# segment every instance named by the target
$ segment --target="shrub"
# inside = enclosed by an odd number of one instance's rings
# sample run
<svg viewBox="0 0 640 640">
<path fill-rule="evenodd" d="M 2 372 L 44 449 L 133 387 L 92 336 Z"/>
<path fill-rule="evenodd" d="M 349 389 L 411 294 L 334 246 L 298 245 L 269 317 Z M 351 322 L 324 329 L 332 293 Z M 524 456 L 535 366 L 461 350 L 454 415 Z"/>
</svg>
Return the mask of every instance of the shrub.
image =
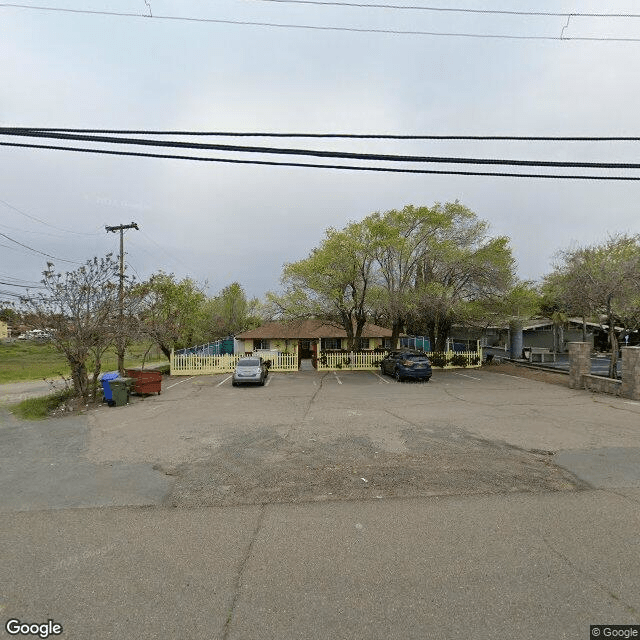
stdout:
<svg viewBox="0 0 640 640">
<path fill-rule="evenodd" d="M 435 352 L 430 355 L 430 359 L 432 366 L 439 367 L 445 367 L 447 363 L 447 357 L 445 353 L 441 352 Z"/>
<path fill-rule="evenodd" d="M 467 357 L 461 354 L 456 354 L 452 356 L 451 360 L 451 364 L 454 366 L 459 367 L 465 367 L 469 364 L 468 363 Z"/>
</svg>

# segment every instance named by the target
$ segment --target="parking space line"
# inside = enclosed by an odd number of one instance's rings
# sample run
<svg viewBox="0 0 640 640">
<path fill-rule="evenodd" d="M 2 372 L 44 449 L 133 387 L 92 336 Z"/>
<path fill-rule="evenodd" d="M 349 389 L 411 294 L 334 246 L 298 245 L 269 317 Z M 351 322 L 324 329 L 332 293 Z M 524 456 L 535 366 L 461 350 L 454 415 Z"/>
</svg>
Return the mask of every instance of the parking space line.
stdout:
<svg viewBox="0 0 640 640">
<path fill-rule="evenodd" d="M 335 371 L 333 371 L 333 375 L 334 375 L 338 383 L 338 384 L 342 385 L 343 384 L 339 377 L 337 375 Z"/>
<path fill-rule="evenodd" d="M 456 375 L 468 378 L 475 380 L 482 380 L 479 378 L 475 377 L 464 374 L 458 373 L 456 371 L 455 375 Z"/>
<path fill-rule="evenodd" d="M 391 384 L 389 383 L 391 382 L 385 379 L 380 375 L 374 372 L 371 372 L 372 374 L 378 378 L 383 382 L 387 384 Z"/>
<path fill-rule="evenodd" d="M 267 376 L 267 378 L 264 386 L 269 386 L 270 383 L 273 378 L 273 374 Z"/>
<path fill-rule="evenodd" d="M 231 378 L 232 377 L 231 375 L 229 376 L 223 380 L 218 384 L 215 386 L 219 387 Z"/>
<path fill-rule="evenodd" d="M 169 389 L 183 383 L 188 381 L 194 378 L 196 376 L 192 376 L 192 377 L 185 379 L 182 380 L 167 387 L 165 388 Z"/>
</svg>

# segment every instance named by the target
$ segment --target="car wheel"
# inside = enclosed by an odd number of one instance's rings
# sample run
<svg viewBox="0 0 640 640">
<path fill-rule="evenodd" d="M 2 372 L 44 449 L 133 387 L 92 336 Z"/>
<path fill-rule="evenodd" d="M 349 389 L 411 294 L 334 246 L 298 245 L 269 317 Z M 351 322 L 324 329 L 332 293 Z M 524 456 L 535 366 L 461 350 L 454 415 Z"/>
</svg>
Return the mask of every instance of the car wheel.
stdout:
<svg viewBox="0 0 640 640">
<path fill-rule="evenodd" d="M 232 381 L 232 385 L 233 387 L 237 387 L 238 385 L 239 384 L 235 381 Z"/>
<path fill-rule="evenodd" d="M 262 378 L 260 382 L 260 386 L 264 386 L 265 384 L 265 378 Z"/>
<path fill-rule="evenodd" d="M 394 375 L 395 379 L 399 382 L 401 382 L 402 378 L 398 369 L 396 369 Z"/>
</svg>

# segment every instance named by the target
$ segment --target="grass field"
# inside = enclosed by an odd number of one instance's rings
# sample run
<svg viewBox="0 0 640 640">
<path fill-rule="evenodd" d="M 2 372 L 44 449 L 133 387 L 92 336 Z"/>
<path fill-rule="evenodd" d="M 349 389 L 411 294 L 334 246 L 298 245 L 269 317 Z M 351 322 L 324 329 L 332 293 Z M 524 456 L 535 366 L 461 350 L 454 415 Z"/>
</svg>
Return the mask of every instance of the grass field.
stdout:
<svg viewBox="0 0 640 640">
<path fill-rule="evenodd" d="M 62 376 L 70 377 L 70 370 L 66 360 L 50 343 L 41 343 L 30 341 L 16 341 L 9 343 L 0 343 L 0 384 L 5 383 L 58 377 Z M 126 355 L 125 366 L 133 367 L 141 365 L 143 356 L 148 345 L 140 343 L 131 346 Z M 105 354 L 102 363 L 102 372 L 117 369 L 117 357 L 114 351 L 110 351 Z M 154 346 L 147 357 L 146 362 L 165 361 L 164 355 Z"/>
</svg>

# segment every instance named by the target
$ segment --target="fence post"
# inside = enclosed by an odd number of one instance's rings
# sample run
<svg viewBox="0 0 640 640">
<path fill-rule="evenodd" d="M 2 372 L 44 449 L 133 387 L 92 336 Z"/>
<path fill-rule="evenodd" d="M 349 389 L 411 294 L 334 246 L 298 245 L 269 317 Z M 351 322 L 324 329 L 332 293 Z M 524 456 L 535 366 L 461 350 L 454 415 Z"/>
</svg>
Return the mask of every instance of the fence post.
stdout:
<svg viewBox="0 0 640 640">
<path fill-rule="evenodd" d="M 621 396 L 634 400 L 640 400 L 640 347 L 622 347 L 622 375 Z"/>
<path fill-rule="evenodd" d="M 584 388 L 583 376 L 591 373 L 591 344 L 587 342 L 571 342 L 568 344 L 569 350 L 569 359 L 570 363 L 569 380 L 569 387 L 573 389 L 580 389 Z"/>
</svg>

